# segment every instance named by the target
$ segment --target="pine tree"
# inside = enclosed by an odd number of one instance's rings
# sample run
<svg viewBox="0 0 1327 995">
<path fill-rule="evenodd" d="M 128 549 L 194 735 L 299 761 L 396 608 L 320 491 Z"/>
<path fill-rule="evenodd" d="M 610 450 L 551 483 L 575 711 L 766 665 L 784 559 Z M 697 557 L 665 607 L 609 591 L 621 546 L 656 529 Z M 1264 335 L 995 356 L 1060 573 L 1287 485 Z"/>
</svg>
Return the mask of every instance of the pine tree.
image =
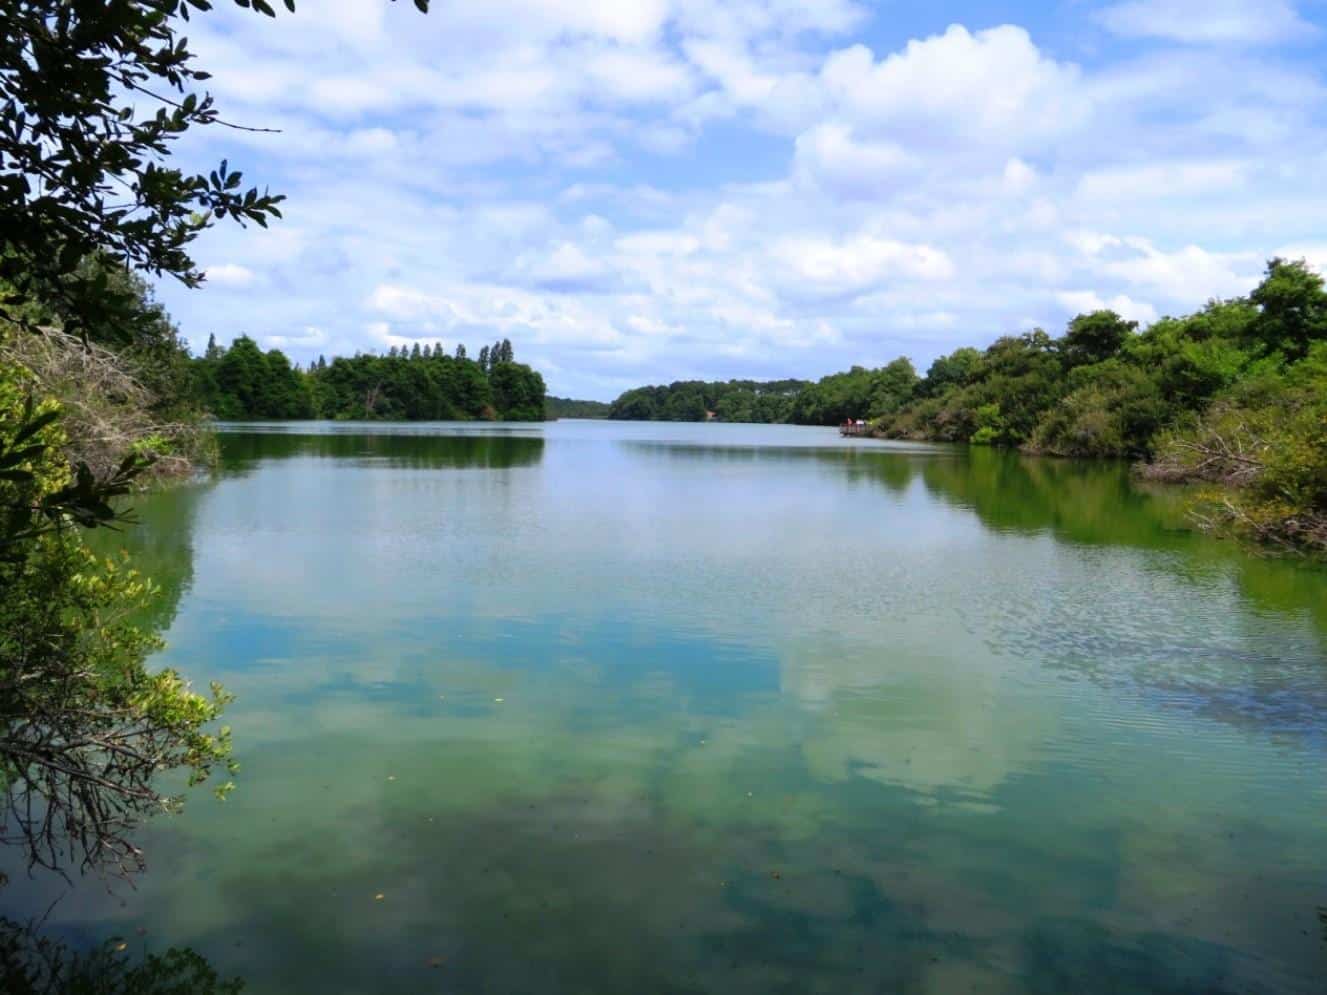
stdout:
<svg viewBox="0 0 1327 995">
<path fill-rule="evenodd" d="M 458 343 L 456 347 L 455 356 L 458 360 L 463 360 L 467 358 L 466 347 L 462 344 Z"/>
<path fill-rule="evenodd" d="M 509 339 L 504 338 L 501 343 L 500 350 L 500 361 L 509 363 L 514 361 L 514 352 L 513 347 Z"/>
<path fill-rule="evenodd" d="M 391 345 L 388 355 L 388 358 L 392 359 L 396 359 L 398 356 L 398 351 L 396 345 Z"/>
<path fill-rule="evenodd" d="M 483 346 L 480 351 L 478 361 L 479 366 L 482 371 L 487 373 L 490 366 L 490 348 L 487 346 Z"/>
<path fill-rule="evenodd" d="M 419 343 L 415 342 L 411 350 L 410 357 L 411 360 L 419 360 L 421 357 L 421 348 Z"/>
<path fill-rule="evenodd" d="M 204 355 L 204 358 L 208 360 L 214 360 L 218 359 L 223 351 L 216 341 L 215 334 L 210 334 Z"/>
</svg>

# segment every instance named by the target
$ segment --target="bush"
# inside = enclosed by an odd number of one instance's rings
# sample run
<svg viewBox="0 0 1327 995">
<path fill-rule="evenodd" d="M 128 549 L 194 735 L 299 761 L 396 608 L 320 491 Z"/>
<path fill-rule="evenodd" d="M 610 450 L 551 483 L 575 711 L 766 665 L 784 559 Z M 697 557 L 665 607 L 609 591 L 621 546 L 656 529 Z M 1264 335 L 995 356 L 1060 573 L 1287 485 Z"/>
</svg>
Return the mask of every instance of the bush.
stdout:
<svg viewBox="0 0 1327 995">
<path fill-rule="evenodd" d="M 68 500 L 79 522 L 100 523 L 115 515 L 86 465 L 73 474 L 63 448 L 67 437 L 55 401 L 30 402 L 35 380 L 24 368 L 0 362 L 0 454 L 4 454 L 0 483 L 0 663 L 0 782 L 5 806 L 0 841 L 24 847 L 29 863 L 57 869 L 68 863 L 102 871 L 126 873 L 142 866 L 141 854 L 128 838 L 140 817 L 178 807 L 182 799 L 162 794 L 153 783 L 160 770 L 184 769 L 192 785 L 206 780 L 218 765 L 233 772 L 228 730 L 207 731 L 229 699 L 217 685 L 208 696 L 197 694 L 173 671 L 150 672 L 144 662 L 161 644 L 157 636 L 132 621 L 153 599 L 156 590 L 124 561 L 98 560 L 86 547 L 74 517 L 50 499 Z"/>
</svg>

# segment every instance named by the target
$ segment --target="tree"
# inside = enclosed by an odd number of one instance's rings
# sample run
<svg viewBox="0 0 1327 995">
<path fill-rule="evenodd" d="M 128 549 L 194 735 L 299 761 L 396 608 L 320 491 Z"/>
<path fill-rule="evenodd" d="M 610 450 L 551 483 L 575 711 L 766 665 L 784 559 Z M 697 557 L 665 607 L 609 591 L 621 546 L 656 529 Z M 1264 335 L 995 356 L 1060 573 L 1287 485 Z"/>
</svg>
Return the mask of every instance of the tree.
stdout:
<svg viewBox="0 0 1327 995">
<path fill-rule="evenodd" d="M 1112 311 L 1100 310 L 1087 314 L 1079 315 L 1070 322 L 1066 332 L 1059 342 L 1060 351 L 1069 365 L 1074 366 L 1101 362 L 1118 354 L 1129 337 L 1137 329 L 1137 322 L 1126 321 Z"/>
<path fill-rule="evenodd" d="M 918 395 L 924 397 L 938 397 L 951 389 L 962 385 L 977 367 L 981 359 L 981 351 L 970 347 L 963 347 L 948 355 L 937 358 L 928 369 L 926 376 L 918 386 Z"/>
<path fill-rule="evenodd" d="M 463 360 L 467 358 L 466 348 L 465 348 L 464 344 L 458 343 L 455 350 L 455 358 L 459 360 Z"/>
<path fill-rule="evenodd" d="M 488 373 L 490 367 L 490 350 L 488 346 L 482 346 L 478 358 L 478 364 L 482 372 Z"/>
<path fill-rule="evenodd" d="M 1265 280 L 1250 294 L 1250 299 L 1261 311 L 1249 330 L 1254 342 L 1266 352 L 1279 351 L 1291 362 L 1305 358 L 1314 342 L 1327 341 L 1327 294 L 1322 277 L 1312 271 L 1302 259 L 1291 263 L 1276 257 L 1267 264 Z"/>
<path fill-rule="evenodd" d="M 127 836 L 139 817 L 178 804 L 151 784 L 160 769 L 184 767 L 194 784 L 207 778 L 215 765 L 229 766 L 229 734 L 204 732 L 228 699 L 218 687 L 209 698 L 194 694 L 173 671 L 149 672 L 143 662 L 159 641 L 133 621 L 153 593 L 152 586 L 123 565 L 91 556 L 73 525 L 102 526 L 119 518 L 107 501 L 125 492 L 142 463 L 131 454 L 112 477 L 99 483 L 85 465 L 71 473 L 62 451 L 65 440 L 56 404 L 31 405 L 28 374 L 12 364 L 0 364 L 0 425 L 23 425 L 17 433 L 0 439 L 0 502 L 4 525 L 0 535 L 0 671 L 0 784 L 6 793 L 0 840 L 24 846 L 30 864 L 59 869 L 67 861 L 82 867 L 129 872 L 141 866 L 141 855 Z"/>
<path fill-rule="evenodd" d="M 220 394 L 214 414 L 223 419 L 240 419 L 264 416 L 267 398 L 272 394 L 271 372 L 266 357 L 253 339 L 243 335 L 233 341 L 217 365 L 217 383 Z"/>
<path fill-rule="evenodd" d="M 0 314 L 23 323 L 22 301 L 61 302 L 72 332 L 98 321 L 113 323 L 126 300 L 108 291 L 102 272 L 78 272 L 80 261 L 101 253 L 118 265 L 199 285 L 203 278 L 187 251 L 195 238 L 219 218 L 264 226 L 279 213 L 280 196 L 242 186 L 242 174 L 223 161 L 209 173 L 190 174 L 167 165 L 171 144 L 192 128 L 225 125 L 210 95 L 197 89 L 210 75 L 196 68 L 182 31 L 189 18 L 210 9 L 210 0 L 121 0 L 111 3 L 70 3 L 65 0 L 0 0 L 0 150 L 0 278 L 15 292 L 0 304 Z M 236 0 L 238 5 L 272 17 L 276 10 L 265 0 Z M 413 0 L 417 8 L 426 12 L 428 0 Z M 282 0 L 292 12 L 295 0 Z"/>
<path fill-rule="evenodd" d="M 871 419 L 895 412 L 911 399 L 920 381 L 909 358 L 903 357 L 893 361 L 878 371 L 874 377 L 867 414 Z"/>
<path fill-rule="evenodd" d="M 515 421 L 539 421 L 545 418 L 545 384 L 540 374 L 524 365 L 508 361 L 496 363 L 489 377 L 493 393 L 493 403 L 501 419 Z"/>
</svg>

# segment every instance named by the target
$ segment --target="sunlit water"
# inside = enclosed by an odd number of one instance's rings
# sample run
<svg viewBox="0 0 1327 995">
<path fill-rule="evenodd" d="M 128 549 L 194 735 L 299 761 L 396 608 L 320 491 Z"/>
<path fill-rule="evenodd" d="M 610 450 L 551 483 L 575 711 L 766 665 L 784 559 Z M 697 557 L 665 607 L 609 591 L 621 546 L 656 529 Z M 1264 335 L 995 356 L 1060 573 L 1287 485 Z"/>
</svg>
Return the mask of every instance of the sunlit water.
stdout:
<svg viewBox="0 0 1327 995">
<path fill-rule="evenodd" d="M 841 439 L 830 429 L 566 422 L 541 426 L 232 426 L 219 480 L 146 498 L 128 544 L 165 587 L 166 664 L 227 685 L 242 777 L 226 804 L 198 792 L 180 818 L 158 820 L 143 836 L 151 866 L 134 891 L 83 884 L 53 909 L 50 928 L 82 942 L 122 934 L 138 949 L 190 944 L 255 993 L 1322 992 L 1327 986 L 1327 949 L 1316 908 L 1327 904 L 1327 572 L 1250 556 L 1185 532 L 1176 494 L 1135 489 L 1124 468 Z M 11 913 L 46 909 L 56 883 L 18 879 L 0 897 Z"/>
</svg>

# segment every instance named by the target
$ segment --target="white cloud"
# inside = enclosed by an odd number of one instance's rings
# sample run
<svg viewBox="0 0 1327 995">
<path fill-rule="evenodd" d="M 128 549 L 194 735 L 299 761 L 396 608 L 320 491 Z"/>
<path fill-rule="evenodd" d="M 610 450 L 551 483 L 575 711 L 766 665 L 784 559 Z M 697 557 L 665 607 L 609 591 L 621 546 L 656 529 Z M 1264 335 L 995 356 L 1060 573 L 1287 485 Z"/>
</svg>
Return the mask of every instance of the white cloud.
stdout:
<svg viewBox="0 0 1327 995">
<path fill-rule="evenodd" d="M 254 283 L 255 275 L 253 271 L 243 265 L 232 263 L 223 263 L 206 267 L 205 276 L 208 282 L 215 286 L 241 288 Z"/>
<path fill-rule="evenodd" d="M 1193 197 L 1234 190 L 1245 182 L 1248 169 L 1245 163 L 1226 161 L 1210 162 L 1178 162 L 1123 166 L 1086 173 L 1079 182 L 1078 193 L 1084 197 L 1101 200 L 1126 200 L 1131 201 L 1183 197 Z"/>
<path fill-rule="evenodd" d="M 1123 241 L 1131 251 L 1127 257 L 1104 263 L 1103 272 L 1118 278 L 1133 286 L 1151 289 L 1174 301 L 1186 302 L 1192 310 L 1210 298 L 1235 296 L 1248 291 L 1256 281 L 1261 262 L 1257 253 L 1216 253 L 1192 244 L 1172 252 L 1160 251 L 1146 239 L 1132 238 Z"/>
<path fill-rule="evenodd" d="M 1003 146 L 1033 137 L 1045 138 L 1073 127 L 1089 110 L 1080 83 L 1080 70 L 1042 55 L 1024 28 L 1007 25 L 973 33 L 956 24 L 941 35 L 909 42 L 904 49 L 877 62 L 870 49 L 859 45 L 831 54 L 818 74 L 838 113 L 862 127 L 903 134 L 919 146 L 952 141 Z"/>
<path fill-rule="evenodd" d="M 1143 325 L 1149 324 L 1157 320 L 1158 315 L 1155 308 L 1145 301 L 1137 301 L 1124 294 L 1117 295 L 1107 301 L 1092 291 L 1063 291 L 1056 294 L 1056 299 L 1065 310 L 1075 315 L 1110 309 L 1127 320 L 1136 321 Z"/>
<path fill-rule="evenodd" d="M 1292 245 L 1285 245 L 1270 253 L 1269 257 L 1276 257 L 1288 260 L 1303 260 L 1313 269 L 1320 273 L 1327 273 L 1327 244 L 1321 243 L 1301 243 Z"/>
<path fill-rule="evenodd" d="M 848 198 L 867 198 L 885 196 L 898 189 L 909 168 L 917 164 L 905 148 L 887 141 L 865 142 L 856 140 L 850 128 L 840 123 L 824 123 L 798 136 L 795 143 L 795 172 L 804 181 Z"/>
<path fill-rule="evenodd" d="M 1290 0 L 1125 0 L 1098 11 L 1097 18 L 1108 30 L 1125 37 L 1148 37 L 1193 44 L 1261 45 L 1307 38 L 1316 30 L 1301 18 Z"/>
<path fill-rule="evenodd" d="M 831 294 L 862 293 L 890 279 L 931 281 L 952 279 L 955 274 L 953 263 L 943 251 L 928 245 L 915 245 L 863 234 L 840 241 L 822 238 L 785 238 L 775 244 L 770 252 L 787 273 L 788 281 L 785 285 L 792 293 Z"/>
<path fill-rule="evenodd" d="M 301 358 L 433 339 L 478 344 L 506 334 L 561 394 L 685 376 L 812 375 L 908 353 L 922 366 L 937 354 L 1103 304 L 1140 321 L 1197 307 L 1209 296 L 1246 293 L 1277 246 L 1300 246 L 1316 262 L 1327 222 L 1321 109 L 1327 93 L 1318 63 L 1270 44 L 1303 28 L 1289 4 L 1204 4 L 1204 17 L 1179 17 L 1183 4 L 1114 3 L 1102 14 L 1119 33 L 1156 38 L 1156 45 L 1103 47 L 1090 17 L 1080 19 L 1085 35 L 1041 32 L 1034 20 L 979 30 L 961 25 L 909 39 L 885 16 L 868 25 L 870 10 L 848 2 L 660 0 L 609 6 L 561 0 L 455 0 L 420 18 L 408 6 L 329 0 L 319 12 L 259 20 L 222 6 L 190 27 L 227 119 L 283 129 L 279 136 L 212 130 L 181 143 L 182 153 L 209 167 L 226 156 L 252 180 L 289 195 L 284 220 L 266 233 L 220 225 L 203 237 L 200 259 L 234 260 L 209 267 L 211 289 L 189 296 L 166 284 L 161 293 L 193 340 L 248 332 Z M 1236 51 L 1232 18 L 1256 10 L 1261 21 L 1246 36 L 1269 44 Z"/>
</svg>

